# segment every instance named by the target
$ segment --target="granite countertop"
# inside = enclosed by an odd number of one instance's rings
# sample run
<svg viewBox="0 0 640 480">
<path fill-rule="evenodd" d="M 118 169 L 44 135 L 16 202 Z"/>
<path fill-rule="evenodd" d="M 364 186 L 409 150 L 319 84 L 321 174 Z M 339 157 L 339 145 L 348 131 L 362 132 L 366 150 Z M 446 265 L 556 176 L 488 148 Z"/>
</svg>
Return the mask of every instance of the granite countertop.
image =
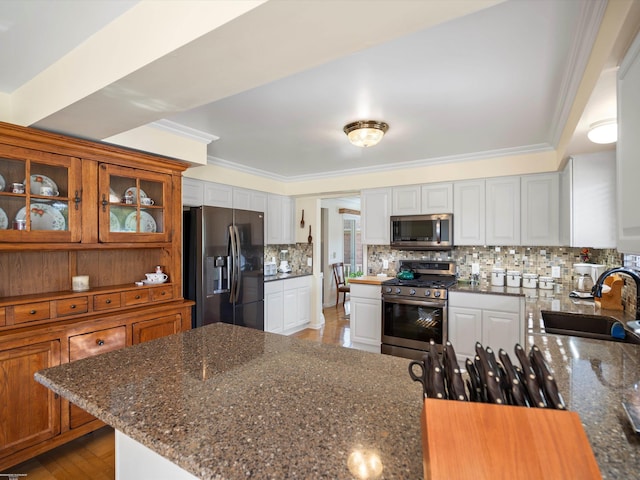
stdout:
<svg viewBox="0 0 640 480">
<path fill-rule="evenodd" d="M 347 467 L 354 452 L 372 452 L 381 458 L 384 478 L 422 478 L 420 427 L 421 385 L 410 380 L 407 370 L 409 360 L 291 338 L 224 324 L 216 324 L 46 370 L 36 374 L 37 380 L 119 430 L 200 478 L 270 478 L 299 477 L 354 478 Z M 567 308 L 585 313 L 597 312 L 592 302 L 575 303 L 564 293 L 533 291 L 525 296 L 527 349 L 534 343 L 539 346 L 554 373 L 568 409 L 579 414 L 604 479 L 636 478 L 640 469 L 640 437 L 634 433 L 620 402 L 640 395 L 640 346 L 636 345 L 544 333 L 539 310 Z M 625 319 L 629 314 L 618 312 Z"/>
<path fill-rule="evenodd" d="M 120 431 L 200 478 L 325 478 L 340 479 L 355 478 L 348 466 L 350 460 L 375 453 L 382 461 L 384 478 L 422 478 L 420 429 L 422 387 L 410 379 L 407 369 L 409 360 L 324 344 L 218 323 L 39 372 L 36 379 Z"/>
<path fill-rule="evenodd" d="M 313 272 L 300 272 L 294 271 L 289 273 L 283 273 L 279 272 L 275 275 L 264 276 L 264 282 L 268 282 L 293 278 L 313 275 Z"/>
</svg>

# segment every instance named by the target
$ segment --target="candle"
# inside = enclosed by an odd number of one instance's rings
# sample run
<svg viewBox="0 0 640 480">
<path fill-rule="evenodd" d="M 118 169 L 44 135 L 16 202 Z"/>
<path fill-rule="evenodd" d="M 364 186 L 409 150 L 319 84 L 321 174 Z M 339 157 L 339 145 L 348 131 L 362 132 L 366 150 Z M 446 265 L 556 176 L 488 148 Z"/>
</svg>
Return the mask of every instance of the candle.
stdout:
<svg viewBox="0 0 640 480">
<path fill-rule="evenodd" d="M 72 279 L 72 290 L 75 291 L 84 291 L 89 289 L 89 276 L 87 275 L 82 275 L 80 276 L 73 276 Z"/>
</svg>

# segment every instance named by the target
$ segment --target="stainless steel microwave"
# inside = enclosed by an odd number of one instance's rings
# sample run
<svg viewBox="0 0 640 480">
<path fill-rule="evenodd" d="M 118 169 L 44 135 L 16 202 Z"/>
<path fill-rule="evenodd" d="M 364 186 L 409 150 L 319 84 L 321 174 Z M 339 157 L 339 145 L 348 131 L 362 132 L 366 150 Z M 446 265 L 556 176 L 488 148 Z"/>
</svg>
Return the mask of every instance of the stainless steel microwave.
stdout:
<svg viewBox="0 0 640 480">
<path fill-rule="evenodd" d="M 429 215 L 391 216 L 391 246 L 400 249 L 429 250 L 445 250 L 453 248 L 453 214 L 433 214 Z"/>
</svg>

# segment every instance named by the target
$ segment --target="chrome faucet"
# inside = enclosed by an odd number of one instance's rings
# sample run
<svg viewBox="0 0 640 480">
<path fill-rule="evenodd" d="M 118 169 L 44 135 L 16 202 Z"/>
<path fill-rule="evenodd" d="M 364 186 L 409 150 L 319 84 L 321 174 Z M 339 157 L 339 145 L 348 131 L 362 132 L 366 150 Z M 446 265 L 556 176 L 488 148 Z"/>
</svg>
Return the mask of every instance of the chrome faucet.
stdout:
<svg viewBox="0 0 640 480">
<path fill-rule="evenodd" d="M 614 267 L 602 273 L 596 282 L 592 289 L 593 296 L 600 298 L 602 297 L 602 287 L 605 279 L 609 276 L 615 273 L 624 273 L 631 277 L 635 281 L 637 298 L 636 301 L 636 320 L 640 320 L 640 274 L 634 270 L 626 267 Z"/>
</svg>

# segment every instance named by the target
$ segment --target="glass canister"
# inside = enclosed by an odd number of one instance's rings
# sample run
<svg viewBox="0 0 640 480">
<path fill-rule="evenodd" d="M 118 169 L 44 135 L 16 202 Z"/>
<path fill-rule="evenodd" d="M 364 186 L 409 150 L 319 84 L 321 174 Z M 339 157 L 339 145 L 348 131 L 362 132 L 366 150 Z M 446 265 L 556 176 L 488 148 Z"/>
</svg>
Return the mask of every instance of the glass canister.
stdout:
<svg viewBox="0 0 640 480">
<path fill-rule="evenodd" d="M 521 279 L 521 271 L 509 270 L 506 275 L 506 282 L 508 287 L 520 287 Z"/>
<path fill-rule="evenodd" d="M 492 270 L 491 279 L 491 285 L 494 286 L 504 286 L 505 284 L 505 272 L 504 268 L 496 267 L 495 266 Z"/>
<path fill-rule="evenodd" d="M 523 274 L 522 283 L 522 287 L 524 288 L 528 288 L 533 289 L 537 288 L 537 283 L 538 275 L 534 273 L 525 273 Z"/>
</svg>

